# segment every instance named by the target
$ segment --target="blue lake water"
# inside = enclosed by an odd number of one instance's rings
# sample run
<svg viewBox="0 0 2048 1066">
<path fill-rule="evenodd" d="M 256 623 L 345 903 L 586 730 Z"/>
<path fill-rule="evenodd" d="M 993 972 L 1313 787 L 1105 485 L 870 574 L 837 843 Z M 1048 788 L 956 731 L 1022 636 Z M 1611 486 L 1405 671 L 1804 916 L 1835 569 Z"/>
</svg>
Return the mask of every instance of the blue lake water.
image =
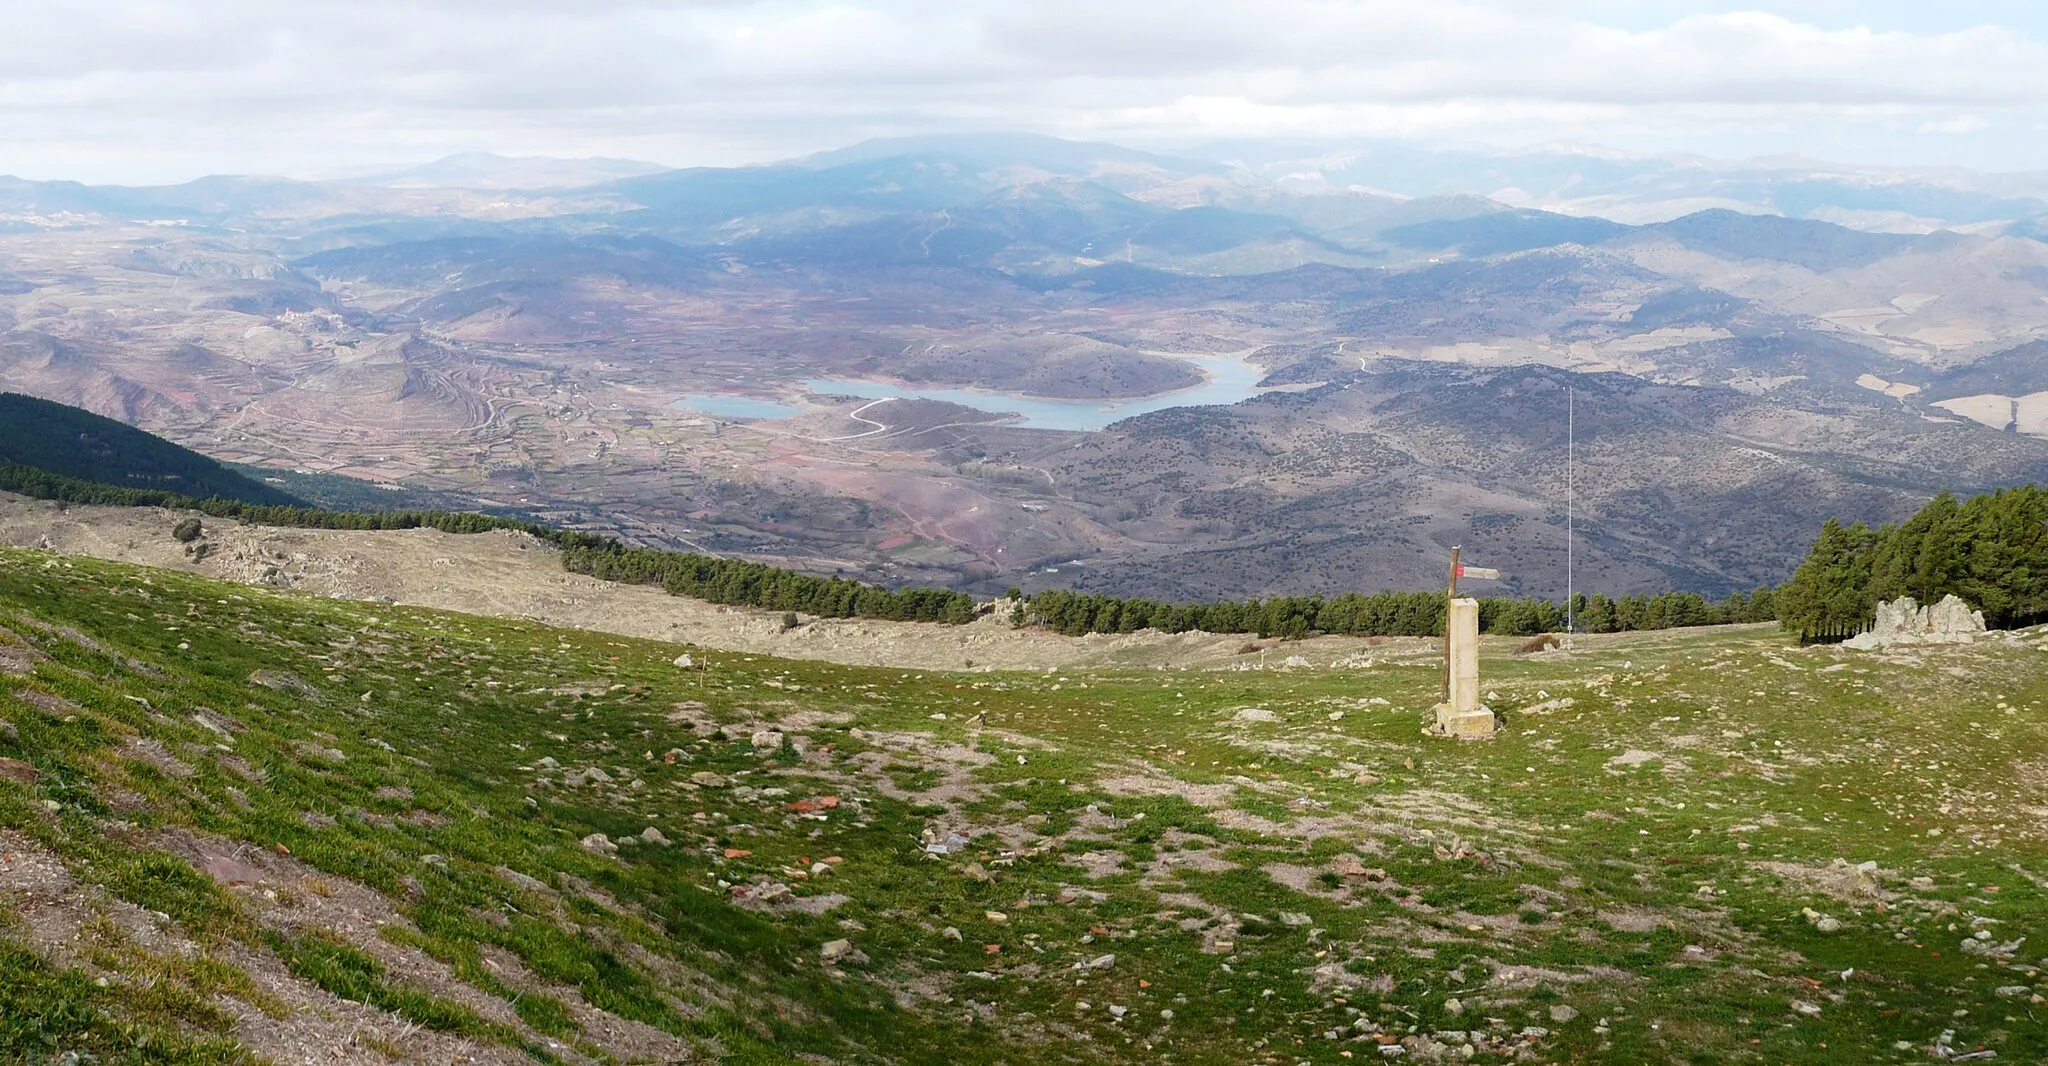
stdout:
<svg viewBox="0 0 2048 1066">
<path fill-rule="evenodd" d="M 769 419 L 785 418 L 801 413 L 800 408 L 772 401 L 736 394 L 700 395 L 685 396 L 670 406 L 726 418 Z"/>
<path fill-rule="evenodd" d="M 924 387 L 874 379 L 806 379 L 801 386 L 812 394 L 881 399 L 924 399 L 954 403 L 992 413 L 1010 413 L 1021 417 L 1012 425 L 1071 431 L 1094 431 L 1133 416 L 1176 407 L 1231 405 L 1270 391 L 1257 388 L 1264 371 L 1238 357 L 1186 357 L 1182 359 L 1207 375 L 1204 383 L 1189 388 L 1132 400 L 1068 400 L 990 390 Z M 673 406 L 734 418 L 782 418 L 801 411 L 785 404 L 738 395 L 687 396 Z"/>
</svg>

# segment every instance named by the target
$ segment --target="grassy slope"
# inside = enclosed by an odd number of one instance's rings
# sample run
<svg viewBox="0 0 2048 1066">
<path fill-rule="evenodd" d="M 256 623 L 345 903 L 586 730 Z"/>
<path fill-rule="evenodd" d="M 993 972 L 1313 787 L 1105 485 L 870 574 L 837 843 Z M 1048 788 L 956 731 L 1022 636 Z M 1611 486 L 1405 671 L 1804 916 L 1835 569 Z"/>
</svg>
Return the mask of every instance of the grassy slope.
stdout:
<svg viewBox="0 0 2048 1066">
<path fill-rule="evenodd" d="M 32 789 L 0 780 L 0 825 L 62 858 L 76 878 L 153 911 L 216 958 L 281 959 L 308 982 L 473 1042 L 546 1058 L 601 1055 L 602 1040 L 575 1025 L 574 997 L 742 1062 L 784 1061 L 802 1051 L 850 1062 L 1317 1062 L 1378 1058 L 1375 1040 L 1484 1029 L 1490 1051 L 1524 1048 L 1541 1061 L 1919 1062 L 1942 1029 L 2024 1062 L 2048 1053 L 2038 1005 L 1994 990 L 2033 983 L 2048 924 L 2048 846 L 2037 802 L 2048 767 L 2048 655 L 2005 643 L 1884 664 L 1835 649 L 1796 651 L 1762 628 L 1608 640 L 1571 661 L 1487 661 L 1496 707 L 1574 701 L 1513 718 L 1496 742 L 1458 745 L 1418 735 L 1436 680 L 1429 669 L 1073 675 L 907 673 L 693 651 L 699 669 L 677 669 L 674 646 L 416 610 L 318 600 L 112 564 L 0 550 L 0 713 L 19 731 L 0 751 L 42 771 Z M 236 1062 L 232 998 L 266 1010 L 261 984 L 230 963 L 198 965 L 113 935 L 87 956 L 37 956 L 21 896 L 0 897 L 0 1059 L 85 1047 L 115 1061 Z M 190 839 L 245 841 L 388 896 L 398 916 L 373 940 L 320 925 L 254 887 L 221 887 L 172 854 Z M 798 897 L 849 896 L 828 914 L 762 914 L 731 905 L 721 884 L 789 883 Z M 588 833 L 635 834 L 651 824 L 675 842 L 600 857 L 577 844 Z M 930 824 L 976 834 L 967 855 L 923 859 L 917 837 Z M 558 990 L 538 997 L 507 987 L 487 958 L 516 958 Z M 467 991 L 435 990 L 405 976 L 409 957 L 437 959 Z M 757 754 L 746 737 L 773 718 L 806 749 Z M 541 759 L 606 769 L 613 783 L 571 787 Z M 2019 948 L 2008 958 L 1958 950 L 1977 927 Z M 819 945 L 843 936 L 866 960 L 823 966 Z M 836 811 L 793 813 L 791 800 L 838 795 Z M 1873 888 L 1829 863 L 1879 863 Z M 817 880 L 789 874 L 825 857 L 844 859 Z M 497 867 L 537 876 L 553 890 L 519 889 Z M 1233 722 L 1242 707 L 1271 709 L 1281 722 Z M 1843 923 L 1824 933 L 1803 907 Z M 1108 952 L 1113 968 L 1073 969 Z"/>
</svg>

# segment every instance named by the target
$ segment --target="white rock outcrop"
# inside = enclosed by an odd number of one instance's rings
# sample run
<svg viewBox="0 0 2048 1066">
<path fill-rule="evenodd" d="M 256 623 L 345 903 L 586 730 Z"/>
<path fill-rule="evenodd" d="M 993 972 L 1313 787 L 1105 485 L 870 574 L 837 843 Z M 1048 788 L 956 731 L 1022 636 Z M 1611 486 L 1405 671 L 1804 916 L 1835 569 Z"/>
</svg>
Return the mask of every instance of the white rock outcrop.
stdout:
<svg viewBox="0 0 2048 1066">
<path fill-rule="evenodd" d="M 1844 646 L 1860 650 L 1874 650 L 1894 645 L 1969 644 L 1987 631 L 1982 612 L 1973 610 L 1962 600 L 1950 593 L 1937 604 L 1922 607 L 1910 596 L 1877 605 L 1875 623 L 1872 629 L 1845 642 Z"/>
</svg>

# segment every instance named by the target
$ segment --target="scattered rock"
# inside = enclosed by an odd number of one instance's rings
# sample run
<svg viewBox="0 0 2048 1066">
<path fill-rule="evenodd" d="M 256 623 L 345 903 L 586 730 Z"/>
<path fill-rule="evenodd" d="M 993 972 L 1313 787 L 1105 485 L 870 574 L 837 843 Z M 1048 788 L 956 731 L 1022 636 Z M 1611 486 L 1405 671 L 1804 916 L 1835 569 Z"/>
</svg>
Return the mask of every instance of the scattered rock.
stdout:
<svg viewBox="0 0 2048 1066">
<path fill-rule="evenodd" d="M 753 733 L 751 737 L 751 745 L 758 752 L 772 752 L 778 750 L 784 745 L 785 737 L 781 732 L 773 730 L 761 730 Z"/>
<path fill-rule="evenodd" d="M 318 699 L 320 694 L 318 689 L 290 672 L 264 669 L 259 669 L 251 673 L 247 678 L 251 683 L 277 691 L 294 693 L 309 698 Z"/>
<path fill-rule="evenodd" d="M 600 855 L 616 855 L 618 848 L 604 833 L 592 833 L 582 838 L 579 842 L 584 849 Z"/>
<path fill-rule="evenodd" d="M 1253 723 L 1272 723 L 1282 721 L 1281 717 L 1274 712 L 1261 708 L 1241 708 L 1232 714 L 1231 720 L 1236 722 Z"/>
<path fill-rule="evenodd" d="M 338 749 L 326 747 L 312 741 L 299 741 L 294 744 L 293 749 L 303 760 L 330 765 L 339 765 L 347 760 L 346 754 Z"/>
<path fill-rule="evenodd" d="M 1077 971 L 1104 971 L 1113 969 L 1116 963 L 1116 954 L 1104 954 L 1094 958 L 1077 963 L 1072 968 Z"/>
<path fill-rule="evenodd" d="M 1575 1007 L 1565 1004 L 1557 1004 L 1550 1007 L 1548 1013 L 1551 1020 L 1556 1023 L 1565 1024 L 1572 1022 L 1578 1017 L 1579 1012 Z"/>
<path fill-rule="evenodd" d="M 501 878 L 518 888 L 533 893 L 546 893 L 550 891 L 547 885 L 537 879 L 506 866 L 501 865 L 495 868 L 495 873 Z"/>
<path fill-rule="evenodd" d="M 655 827 L 650 825 L 644 828 L 640 836 L 640 840 L 646 843 L 659 846 L 667 846 L 672 842 Z"/>
<path fill-rule="evenodd" d="M 971 842 L 967 837 L 957 832 L 949 831 L 941 839 L 932 830 L 925 833 L 925 850 L 927 854 L 945 856 L 963 851 L 970 846 Z"/>
<path fill-rule="evenodd" d="M 860 964 L 868 961 L 868 957 L 846 939 L 839 939 L 826 942 L 821 946 L 820 953 L 821 960 L 828 965 L 847 964 Z"/>
<path fill-rule="evenodd" d="M 733 902 L 743 908 L 758 910 L 776 910 L 795 896 L 787 885 L 773 882 L 763 882 L 755 885 L 734 885 L 729 891 Z"/>
</svg>

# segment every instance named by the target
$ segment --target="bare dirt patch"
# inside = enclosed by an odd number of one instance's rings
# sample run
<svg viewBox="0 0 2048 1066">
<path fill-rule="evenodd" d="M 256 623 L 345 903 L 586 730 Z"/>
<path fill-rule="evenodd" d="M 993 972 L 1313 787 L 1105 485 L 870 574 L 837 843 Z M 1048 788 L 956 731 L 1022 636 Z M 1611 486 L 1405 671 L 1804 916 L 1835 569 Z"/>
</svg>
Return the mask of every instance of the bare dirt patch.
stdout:
<svg viewBox="0 0 2048 1066">
<path fill-rule="evenodd" d="M 1149 631 L 1070 638 L 1042 631 L 1013 629 L 999 611 L 968 625 L 952 626 L 856 619 L 809 619 L 797 629 L 784 630 L 781 612 L 713 605 L 640 586 L 621 585 L 563 571 L 554 548 L 525 535 L 505 531 L 456 535 L 433 530 L 371 531 L 284 529 L 205 520 L 212 551 L 196 564 L 169 533 L 188 511 L 64 505 L 0 493 L 0 544 L 148 565 L 327 597 L 405 604 L 790 658 L 923 669 L 1037 669 L 1100 666 L 1244 667 L 1237 654 L 1243 637 Z M 1331 637 L 1292 642 L 1289 653 L 1315 666 L 1356 663 L 1357 639 Z M 0 671 L 26 672 L 41 654 L 0 634 Z M 1373 649 L 1382 658 L 1421 652 L 1428 641 L 1399 639 Z"/>
</svg>

